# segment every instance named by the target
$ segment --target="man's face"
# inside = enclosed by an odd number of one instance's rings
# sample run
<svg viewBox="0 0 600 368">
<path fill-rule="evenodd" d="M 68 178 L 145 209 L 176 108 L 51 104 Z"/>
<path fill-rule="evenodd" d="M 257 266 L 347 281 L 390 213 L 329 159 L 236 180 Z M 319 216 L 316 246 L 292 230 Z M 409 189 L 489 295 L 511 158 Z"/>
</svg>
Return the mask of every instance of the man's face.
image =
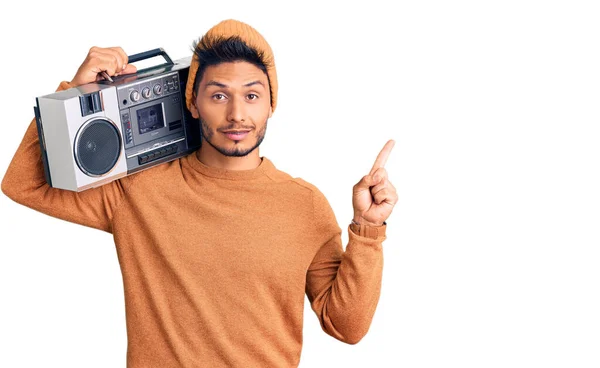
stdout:
<svg viewBox="0 0 600 368">
<path fill-rule="evenodd" d="M 261 144 L 266 132 L 267 120 L 271 115 L 270 94 L 268 80 L 266 74 L 253 64 L 242 61 L 237 62 L 229 62 L 206 67 L 197 92 L 196 105 L 200 118 L 203 140 L 224 156 L 246 156 Z"/>
</svg>

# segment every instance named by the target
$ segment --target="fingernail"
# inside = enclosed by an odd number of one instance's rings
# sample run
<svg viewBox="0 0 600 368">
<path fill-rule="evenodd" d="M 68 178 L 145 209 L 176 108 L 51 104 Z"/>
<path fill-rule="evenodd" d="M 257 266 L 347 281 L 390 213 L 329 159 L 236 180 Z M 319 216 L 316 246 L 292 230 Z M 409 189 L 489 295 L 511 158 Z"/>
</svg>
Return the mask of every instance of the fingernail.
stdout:
<svg viewBox="0 0 600 368">
<path fill-rule="evenodd" d="M 127 65 L 125 63 L 122 68 L 122 70 L 126 70 L 125 69 Z"/>
</svg>

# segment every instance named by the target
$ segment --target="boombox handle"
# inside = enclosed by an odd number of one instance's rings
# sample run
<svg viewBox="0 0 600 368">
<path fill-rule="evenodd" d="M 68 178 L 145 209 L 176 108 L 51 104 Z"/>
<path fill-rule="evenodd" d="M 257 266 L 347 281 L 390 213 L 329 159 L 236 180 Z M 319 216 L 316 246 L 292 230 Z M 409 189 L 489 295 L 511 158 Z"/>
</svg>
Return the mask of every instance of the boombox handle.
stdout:
<svg viewBox="0 0 600 368">
<path fill-rule="evenodd" d="M 143 60 L 158 56 L 163 56 L 166 61 L 165 65 L 174 65 L 172 60 L 163 48 L 159 48 L 151 50 L 132 55 L 128 57 L 128 63 L 132 63 Z M 157 67 L 153 66 L 142 70 L 143 71 Z M 139 74 L 141 71 L 138 71 Z"/>
</svg>

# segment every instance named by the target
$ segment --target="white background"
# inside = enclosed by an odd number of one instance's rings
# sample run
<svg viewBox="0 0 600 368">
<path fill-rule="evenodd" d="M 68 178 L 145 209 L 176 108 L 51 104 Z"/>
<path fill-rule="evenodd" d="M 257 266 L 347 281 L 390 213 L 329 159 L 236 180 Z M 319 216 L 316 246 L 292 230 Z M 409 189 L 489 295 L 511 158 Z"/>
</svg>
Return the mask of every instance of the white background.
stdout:
<svg viewBox="0 0 600 368">
<path fill-rule="evenodd" d="M 326 1 L 278 3 L 224 1 L 183 3 L 119 1 L 43 3 L 11 2 L 11 10 L 2 8 L 1 36 L 2 62 L 0 176 L 5 171 L 33 115 L 35 97 L 54 92 L 61 80 L 71 80 L 91 46 L 122 46 L 129 55 L 162 46 L 173 58 L 189 56 L 192 41 L 223 19 L 232 18 L 251 24 L 264 35 L 274 49 L 280 85 L 278 106 L 259 152 L 271 159 L 279 169 L 317 185 L 330 201 L 347 240 L 346 226 L 352 217 L 351 188 L 369 169 L 388 138 L 397 141 L 385 168 L 400 197 L 388 222 L 388 238 L 384 243 L 384 272 L 381 298 L 368 335 L 357 345 L 346 345 L 323 333 L 307 301 L 305 308 L 304 343 L 300 367 L 600 367 L 600 104 L 600 14 L 593 1 L 432 1 L 398 2 L 394 10 L 382 1 L 334 4 Z M 0 196 L 0 367 L 125 367 L 126 340 L 122 280 L 111 235 L 43 215 Z"/>
</svg>

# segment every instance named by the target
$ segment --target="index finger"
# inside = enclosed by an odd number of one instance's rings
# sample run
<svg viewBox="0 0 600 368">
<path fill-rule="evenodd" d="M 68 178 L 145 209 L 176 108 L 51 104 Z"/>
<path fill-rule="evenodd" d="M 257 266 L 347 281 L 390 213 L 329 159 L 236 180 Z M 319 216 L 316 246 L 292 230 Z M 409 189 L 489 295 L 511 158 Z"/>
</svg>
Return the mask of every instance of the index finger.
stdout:
<svg viewBox="0 0 600 368">
<path fill-rule="evenodd" d="M 118 53 L 120 57 L 122 62 L 121 67 L 122 69 L 126 69 L 125 68 L 128 63 L 128 56 L 122 48 L 117 46 L 108 48 Z"/>
<path fill-rule="evenodd" d="M 378 169 L 384 166 L 393 147 L 395 143 L 395 141 L 393 140 L 389 140 L 384 146 L 377 157 L 375 162 L 371 170 L 369 175 L 371 175 Z"/>
</svg>

